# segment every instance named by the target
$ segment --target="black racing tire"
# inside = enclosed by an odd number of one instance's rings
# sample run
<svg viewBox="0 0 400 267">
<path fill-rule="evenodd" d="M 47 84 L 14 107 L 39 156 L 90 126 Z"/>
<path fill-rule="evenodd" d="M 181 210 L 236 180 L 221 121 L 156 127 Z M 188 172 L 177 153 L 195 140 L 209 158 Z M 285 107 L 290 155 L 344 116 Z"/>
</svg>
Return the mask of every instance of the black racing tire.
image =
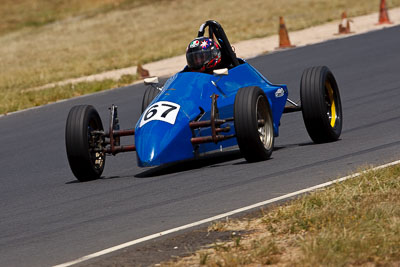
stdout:
<svg viewBox="0 0 400 267">
<path fill-rule="evenodd" d="M 342 106 L 338 86 L 334 76 L 327 66 L 319 66 L 309 68 L 304 71 L 301 79 L 300 94 L 303 118 L 308 134 L 315 143 L 323 143 L 337 141 L 341 134 L 343 121 Z"/>
<path fill-rule="evenodd" d="M 153 100 L 160 92 L 158 89 L 152 86 L 148 86 L 144 94 L 142 102 L 142 107 L 141 112 L 143 113 L 145 110 Z"/>
<path fill-rule="evenodd" d="M 65 136 L 66 147 L 67 155 L 70 167 L 75 177 L 80 181 L 87 181 L 100 178 L 101 175 L 104 169 L 106 155 L 102 152 L 95 152 L 94 147 L 101 141 L 99 136 L 90 135 L 92 131 L 97 130 L 102 131 L 103 127 L 100 116 L 94 107 L 90 105 L 80 105 L 78 106 L 74 106 L 69 112 L 66 125 Z"/>
<path fill-rule="evenodd" d="M 258 87 L 252 86 L 250 87 L 245 87 L 240 89 L 236 95 L 234 105 L 234 123 L 238 145 L 241 152 L 245 159 L 249 162 L 254 162 L 266 160 L 271 157 L 274 145 L 274 135 L 272 113 L 268 100 L 264 92 Z"/>
</svg>

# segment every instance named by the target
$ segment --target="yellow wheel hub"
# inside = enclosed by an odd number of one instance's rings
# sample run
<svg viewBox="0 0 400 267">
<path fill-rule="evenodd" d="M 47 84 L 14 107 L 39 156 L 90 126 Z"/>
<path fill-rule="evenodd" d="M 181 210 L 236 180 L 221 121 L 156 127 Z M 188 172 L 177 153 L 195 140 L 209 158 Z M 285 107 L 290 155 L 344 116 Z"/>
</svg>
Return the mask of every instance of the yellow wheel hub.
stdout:
<svg viewBox="0 0 400 267">
<path fill-rule="evenodd" d="M 327 81 L 325 85 L 328 91 L 329 100 L 331 105 L 331 111 L 330 109 L 331 116 L 330 123 L 332 128 L 334 128 L 336 121 L 336 110 L 334 98 L 334 93 L 332 88 L 329 82 Z"/>
</svg>

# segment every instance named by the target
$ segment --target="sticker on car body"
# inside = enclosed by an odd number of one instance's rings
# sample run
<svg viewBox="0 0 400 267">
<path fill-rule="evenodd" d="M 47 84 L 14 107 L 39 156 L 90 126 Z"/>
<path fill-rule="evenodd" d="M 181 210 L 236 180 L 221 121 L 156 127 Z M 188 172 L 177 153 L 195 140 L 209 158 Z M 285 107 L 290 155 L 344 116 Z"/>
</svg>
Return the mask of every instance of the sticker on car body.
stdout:
<svg viewBox="0 0 400 267">
<path fill-rule="evenodd" d="M 173 125 L 175 124 L 176 118 L 180 109 L 180 105 L 177 104 L 172 102 L 166 101 L 160 101 L 155 103 L 150 106 L 145 110 L 139 125 L 139 127 L 141 127 L 147 123 L 154 120 L 164 121 Z"/>
<path fill-rule="evenodd" d="M 283 88 L 279 88 L 275 93 L 275 97 L 278 98 L 284 96 L 285 92 Z"/>
</svg>

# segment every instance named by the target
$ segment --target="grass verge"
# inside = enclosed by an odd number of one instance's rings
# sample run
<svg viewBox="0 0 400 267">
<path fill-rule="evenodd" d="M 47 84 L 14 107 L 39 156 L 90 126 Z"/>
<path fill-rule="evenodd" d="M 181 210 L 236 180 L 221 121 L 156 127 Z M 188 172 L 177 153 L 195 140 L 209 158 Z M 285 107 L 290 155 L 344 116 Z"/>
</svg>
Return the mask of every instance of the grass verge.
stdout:
<svg viewBox="0 0 400 267">
<path fill-rule="evenodd" d="M 213 266 L 255 266 L 272 264 L 283 266 L 351 266 L 355 265 L 370 266 L 399 266 L 400 262 L 400 164 L 377 171 L 370 171 L 358 177 L 316 192 L 311 193 L 284 205 L 275 207 L 264 213 L 262 217 L 249 220 L 235 220 L 228 223 L 218 222 L 210 226 L 209 231 L 241 230 L 251 231 L 255 233 L 243 236 L 233 236 L 230 242 L 212 244 L 207 248 L 196 252 L 194 256 L 182 258 L 177 261 L 163 263 L 162 266 L 196 266 L 200 265 Z"/>
<path fill-rule="evenodd" d="M 56 86 L 48 89 L 25 91 L 21 92 L 18 96 L 18 101 L 12 101 L 12 98 L 16 95 L 5 95 L 4 101 L 0 102 L 0 114 L 6 114 L 10 111 L 19 110 L 51 103 L 63 99 L 67 99 L 79 96 L 124 86 L 128 85 L 137 80 L 137 75 L 124 75 L 118 80 L 107 79 L 102 81 L 82 82 L 75 84 L 69 84 L 61 86 Z"/>
<path fill-rule="evenodd" d="M 0 8 L 0 35 L 12 32 L 27 27 L 39 27 L 74 16 L 86 17 L 87 18 L 95 16 L 99 14 L 118 9 L 130 8 L 149 4 L 149 2 L 145 0 L 70 0 L 66 1 L 62 0 L 55 0 L 51 1 L 45 0 L 2 0 L 2 4 Z"/>
</svg>

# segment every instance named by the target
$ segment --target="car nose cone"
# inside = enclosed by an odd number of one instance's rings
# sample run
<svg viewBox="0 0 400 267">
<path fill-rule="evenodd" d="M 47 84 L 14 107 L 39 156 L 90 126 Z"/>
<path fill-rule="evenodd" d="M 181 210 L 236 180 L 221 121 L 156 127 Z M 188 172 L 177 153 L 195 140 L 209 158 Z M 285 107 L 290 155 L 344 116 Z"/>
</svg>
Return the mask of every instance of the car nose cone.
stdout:
<svg viewBox="0 0 400 267">
<path fill-rule="evenodd" d="M 193 156 L 193 147 L 190 141 L 191 137 L 191 132 L 188 125 L 182 125 L 182 127 L 178 127 L 177 125 L 172 125 L 163 121 L 153 121 L 146 124 L 141 127 L 137 127 L 137 131 L 135 135 L 135 141 L 138 165 L 144 167 L 149 166 L 153 166 L 180 160 L 192 158 Z"/>
</svg>

